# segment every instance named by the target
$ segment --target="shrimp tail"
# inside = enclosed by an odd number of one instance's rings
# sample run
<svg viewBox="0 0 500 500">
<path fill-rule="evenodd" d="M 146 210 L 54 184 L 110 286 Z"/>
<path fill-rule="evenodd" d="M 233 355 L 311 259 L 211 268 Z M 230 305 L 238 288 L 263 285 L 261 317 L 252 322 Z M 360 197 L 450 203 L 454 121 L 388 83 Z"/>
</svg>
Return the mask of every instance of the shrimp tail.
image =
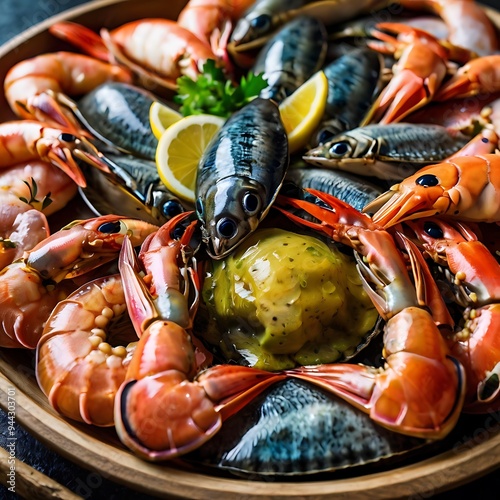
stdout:
<svg viewBox="0 0 500 500">
<path fill-rule="evenodd" d="M 77 23 L 66 21 L 56 23 L 49 28 L 49 32 L 58 38 L 68 42 L 84 51 L 85 53 L 103 61 L 111 63 L 114 61 L 108 49 L 99 35 L 93 31 L 86 27 Z"/>
</svg>

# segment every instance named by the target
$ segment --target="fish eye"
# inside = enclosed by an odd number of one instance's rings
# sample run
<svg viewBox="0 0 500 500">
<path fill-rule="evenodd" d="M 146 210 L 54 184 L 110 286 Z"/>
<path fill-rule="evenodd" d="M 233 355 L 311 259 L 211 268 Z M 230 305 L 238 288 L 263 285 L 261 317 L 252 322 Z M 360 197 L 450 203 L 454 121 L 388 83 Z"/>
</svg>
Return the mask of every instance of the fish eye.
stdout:
<svg viewBox="0 0 500 500">
<path fill-rule="evenodd" d="M 431 174 L 425 174 L 417 178 L 415 182 L 419 185 L 425 187 L 430 187 L 435 186 L 439 184 L 439 180 L 438 179 L 435 175 Z"/>
<path fill-rule="evenodd" d="M 428 221 L 424 223 L 424 232 L 433 238 L 438 239 L 443 238 L 444 234 L 442 230 L 437 224 L 433 222 Z"/>
<path fill-rule="evenodd" d="M 262 14 L 252 19 L 250 22 L 251 27 L 258 31 L 267 31 L 271 26 L 271 19 L 269 15 L 265 14 Z"/>
<path fill-rule="evenodd" d="M 113 222 L 106 222 L 102 224 L 98 227 L 98 231 L 107 234 L 113 234 L 120 233 L 123 226 L 121 222 L 122 221 L 115 221 Z"/>
<path fill-rule="evenodd" d="M 197 213 L 199 217 L 204 217 L 204 206 L 201 197 L 196 200 L 195 207 Z"/>
<path fill-rule="evenodd" d="M 171 218 L 183 212 L 184 208 L 180 202 L 176 200 L 169 200 L 162 205 L 161 211 L 164 216 L 168 218 Z"/>
<path fill-rule="evenodd" d="M 232 219 L 228 218 L 221 218 L 217 223 L 216 227 L 219 234 L 222 238 L 229 239 L 236 235 L 237 229 L 237 225 Z"/>
<path fill-rule="evenodd" d="M 261 205 L 259 196 L 252 192 L 247 192 L 243 197 L 242 204 L 243 208 L 248 215 L 255 215 L 259 210 Z"/>
<path fill-rule="evenodd" d="M 69 133 L 61 133 L 59 136 L 59 140 L 63 142 L 75 142 L 77 139 L 77 137 Z"/>
<path fill-rule="evenodd" d="M 352 151 L 350 144 L 346 141 L 342 141 L 334 143 L 331 147 L 330 146 L 329 152 L 332 157 L 335 157 L 340 158 L 344 156 Z"/>
</svg>

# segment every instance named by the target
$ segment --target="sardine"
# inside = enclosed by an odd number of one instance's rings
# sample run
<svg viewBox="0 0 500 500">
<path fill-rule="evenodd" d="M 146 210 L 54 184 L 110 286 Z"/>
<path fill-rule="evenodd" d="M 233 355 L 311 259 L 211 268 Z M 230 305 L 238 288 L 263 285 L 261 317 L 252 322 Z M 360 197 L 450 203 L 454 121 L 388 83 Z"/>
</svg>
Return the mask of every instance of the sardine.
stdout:
<svg viewBox="0 0 500 500">
<path fill-rule="evenodd" d="M 152 103 L 158 100 L 153 94 L 143 89 L 127 84 L 115 82 L 108 82 L 97 87 L 71 106 L 71 101 L 65 104 L 70 106 L 77 117 L 82 123 L 95 137 L 116 150 L 154 161 L 158 142 L 151 129 L 149 118 L 149 110 Z"/>
<path fill-rule="evenodd" d="M 383 64 L 381 56 L 371 49 L 365 48 L 355 48 L 326 66 L 323 71 L 328 81 L 328 94 L 324 117 L 316 135 L 316 144 L 323 144 L 342 132 L 348 131 L 358 127 L 370 108 L 375 96 L 380 87 L 380 77 Z"/>
<path fill-rule="evenodd" d="M 304 168 L 289 168 L 284 182 L 291 182 L 298 187 L 303 189 L 310 188 L 330 194 L 353 206 L 357 210 L 361 211 L 365 205 L 379 196 L 386 191 L 386 187 L 379 186 L 362 178 L 350 174 L 346 172 L 327 169 L 306 167 Z"/>
<path fill-rule="evenodd" d="M 422 124 L 397 123 L 386 125 L 375 124 L 357 128 L 336 136 L 330 141 L 308 151 L 303 157 L 306 162 L 323 167 L 343 170 L 363 176 L 372 176 L 387 180 L 396 181 L 401 180 L 411 175 L 422 166 L 442 161 L 462 148 L 472 138 L 459 131 L 455 131 L 436 125 Z"/>
<path fill-rule="evenodd" d="M 111 172 L 108 174 L 95 168 L 88 168 L 85 173 L 87 181 L 87 187 L 80 190 L 80 194 L 91 210 L 98 215 L 102 215 L 110 213 L 138 218 L 158 225 L 162 225 L 174 216 L 184 211 L 184 205 L 164 186 L 159 177 L 155 163 L 128 155 L 115 155 L 109 154 L 101 157 L 108 166 Z"/>
<path fill-rule="evenodd" d="M 214 137 L 204 153 L 199 163 L 196 188 L 196 209 L 198 217 L 202 224 L 203 237 L 208 247 L 207 252 L 214 258 L 219 259 L 227 255 L 255 229 L 268 212 L 283 182 L 289 162 L 288 139 L 279 112 L 278 105 L 269 99 L 256 98 L 229 118 Z"/>
<path fill-rule="evenodd" d="M 369 13 L 373 10 L 385 7 L 391 0 L 257 0 L 245 13 L 237 23 L 232 33 L 229 45 L 229 51 L 239 52 L 254 49 L 263 45 L 274 32 L 287 22 L 301 15 L 311 16 L 321 21 L 327 26 L 341 23 L 354 18 L 363 13 Z"/>
</svg>

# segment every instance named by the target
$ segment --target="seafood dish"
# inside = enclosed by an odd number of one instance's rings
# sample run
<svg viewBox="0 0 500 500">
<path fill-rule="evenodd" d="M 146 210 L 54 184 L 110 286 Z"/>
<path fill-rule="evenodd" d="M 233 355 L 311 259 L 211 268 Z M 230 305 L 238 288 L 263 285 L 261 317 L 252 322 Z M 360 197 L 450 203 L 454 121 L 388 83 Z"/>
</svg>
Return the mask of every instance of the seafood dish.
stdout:
<svg viewBox="0 0 500 500">
<path fill-rule="evenodd" d="M 48 415 L 118 451 L 144 473 L 208 471 L 208 476 L 236 481 L 252 497 L 252 484 L 293 484 L 305 498 L 321 484 L 398 470 L 452 449 L 471 426 L 482 426 L 500 412 L 500 331 L 496 325 L 500 279 L 497 225 L 500 221 L 500 18 L 471 0 L 366 0 L 352 3 L 342 0 L 192 0 L 176 2 L 165 16 L 153 0 L 143 12 L 100 24 L 77 15 L 59 18 L 44 34 L 53 49 L 15 56 L 4 70 L 0 140 L 0 348 L 2 377 L 20 380 L 11 366 L 31 365 L 31 383 Z"/>
</svg>

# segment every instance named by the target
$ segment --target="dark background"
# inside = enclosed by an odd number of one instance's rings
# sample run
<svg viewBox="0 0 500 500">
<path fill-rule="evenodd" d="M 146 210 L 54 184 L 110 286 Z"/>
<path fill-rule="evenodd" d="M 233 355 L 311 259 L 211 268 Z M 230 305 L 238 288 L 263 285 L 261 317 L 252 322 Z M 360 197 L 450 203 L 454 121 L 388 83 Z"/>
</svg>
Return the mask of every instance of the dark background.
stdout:
<svg viewBox="0 0 500 500">
<path fill-rule="evenodd" d="M 18 458 L 38 469 L 67 487 L 83 498 L 102 499 L 119 499 L 124 500 L 141 498 L 145 499 L 150 498 L 145 495 L 134 492 L 104 479 L 96 473 L 89 472 L 74 465 L 51 451 L 19 427 L 17 434 L 17 450 Z M 33 25 L 57 13 L 85 3 L 85 0 L 0 0 L 0 45 L 19 33 Z M 496 471 L 480 479 L 449 492 L 433 496 L 429 494 L 424 497 L 437 500 L 458 500 L 462 498 L 480 498 L 486 500 L 500 498 L 500 471 Z M 5 447 L 7 419 L 5 413 L 0 410 L 0 443 Z M 18 498 L 0 485 L 0 499 L 11 499 Z M 480 3 L 499 8 L 499 0 L 487 0 Z"/>
</svg>

